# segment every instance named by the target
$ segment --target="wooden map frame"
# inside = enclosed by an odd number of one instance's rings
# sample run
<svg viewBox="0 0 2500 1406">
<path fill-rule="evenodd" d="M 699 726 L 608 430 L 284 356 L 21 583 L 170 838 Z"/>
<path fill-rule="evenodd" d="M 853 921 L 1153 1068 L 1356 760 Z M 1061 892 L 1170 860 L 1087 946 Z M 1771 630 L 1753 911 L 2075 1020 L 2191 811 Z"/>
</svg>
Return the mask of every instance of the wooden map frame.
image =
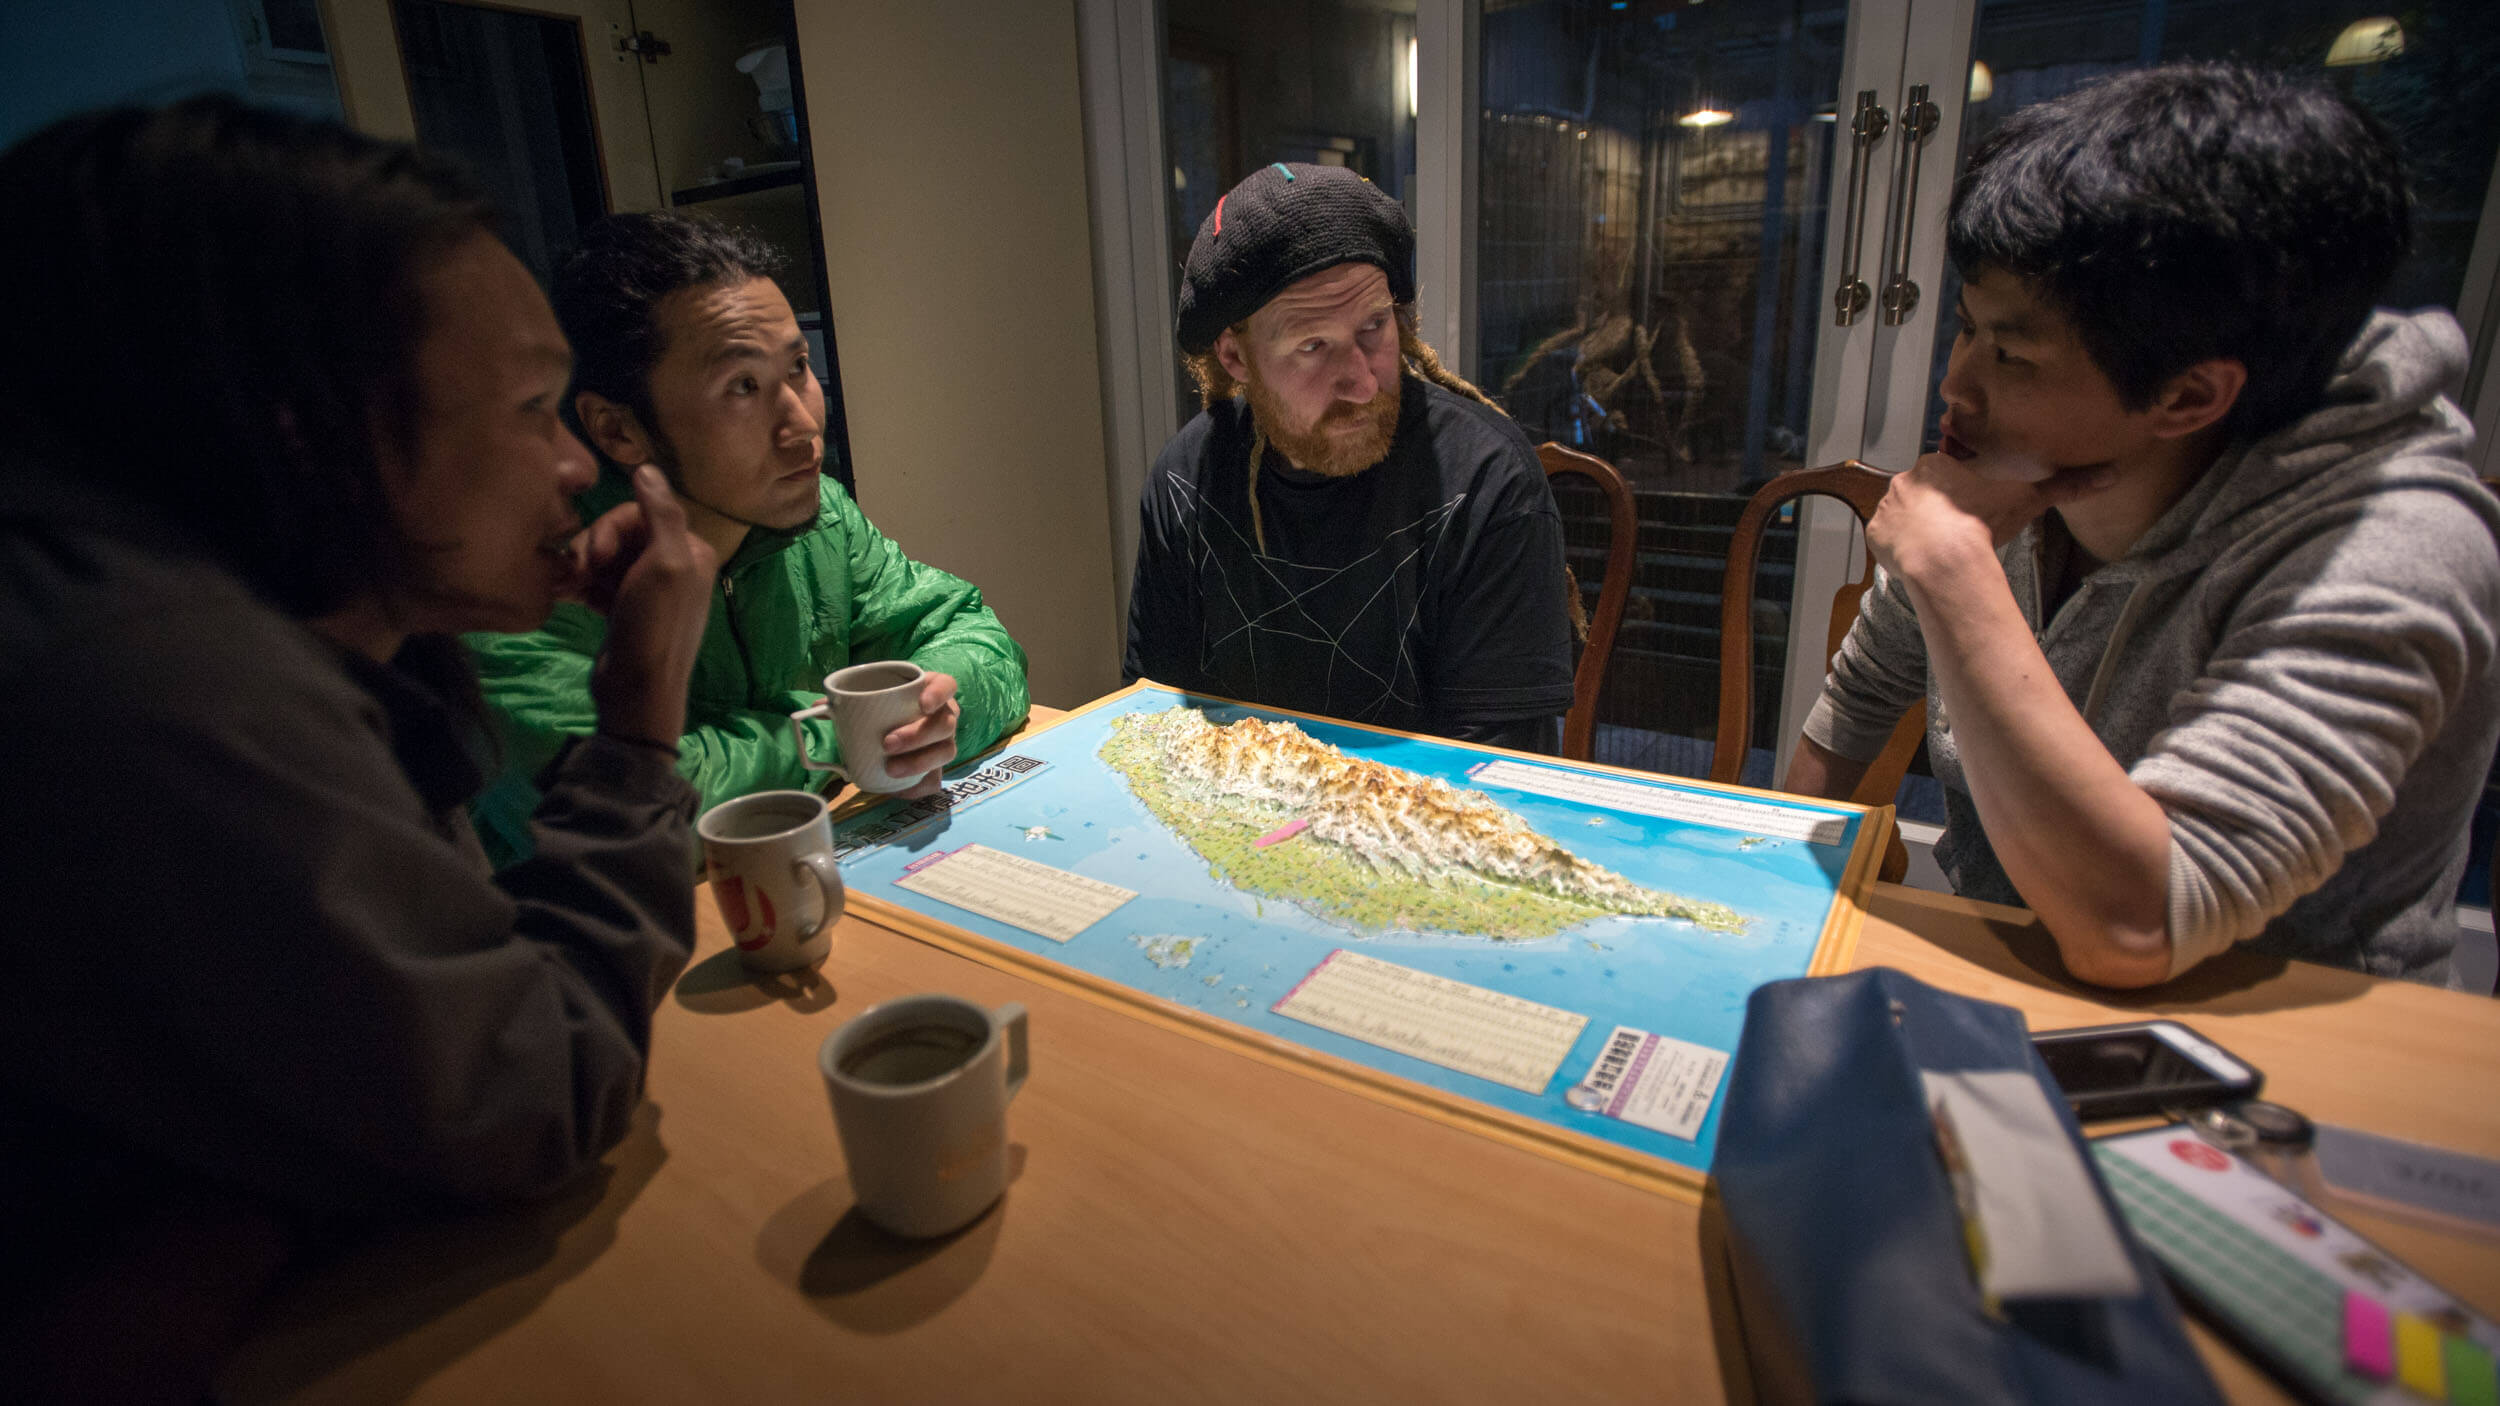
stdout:
<svg viewBox="0 0 2500 1406">
<path fill-rule="evenodd" d="M 1230 1022 L 1019 947 L 980 935 L 903 905 L 853 889 L 848 911 L 949 952 L 1109 1007 L 1150 1023 L 1298 1073 L 1337 1088 L 1626 1183 L 1698 1204 L 1707 1179 L 1704 1173 Z M 1863 817 L 1805 975 L 1830 975 L 1849 969 L 1864 916 L 1864 901 L 1894 828 L 1893 808 L 1816 799 L 1813 806 Z M 1635 769 L 1523 753 L 1487 745 L 1357 723 L 1185 690 L 1144 679 L 1002 740 L 991 753 L 1031 739 L 1070 720 L 1148 689 L 1406 739 L 1657 784 L 1662 777 Z M 1662 779 L 1680 787 L 1795 806 L 1799 798 L 1768 790 L 1675 777 Z M 890 798 L 860 795 L 834 812 L 837 826 Z"/>
</svg>

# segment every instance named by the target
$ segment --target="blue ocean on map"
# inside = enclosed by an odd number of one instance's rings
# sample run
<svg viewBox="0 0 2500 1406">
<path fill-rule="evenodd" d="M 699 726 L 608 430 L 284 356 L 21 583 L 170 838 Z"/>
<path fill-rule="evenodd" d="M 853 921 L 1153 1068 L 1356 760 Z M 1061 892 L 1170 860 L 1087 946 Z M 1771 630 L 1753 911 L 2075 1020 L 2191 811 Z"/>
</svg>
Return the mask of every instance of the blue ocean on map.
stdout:
<svg viewBox="0 0 2500 1406">
<path fill-rule="evenodd" d="M 1844 820 L 1839 843 L 1821 844 L 1636 814 L 1484 783 L 1469 774 L 1489 753 L 1197 698 L 1146 686 L 1081 711 L 949 775 L 1011 776 L 1010 782 L 845 857 L 842 868 L 851 890 L 1264 1034 L 1694 1169 L 1708 1170 L 1723 1101 L 1717 1097 L 1693 1141 L 1570 1106 L 1564 1094 L 1587 1075 L 1618 1024 L 1733 1053 L 1750 993 L 1767 980 L 1804 975 L 1826 926 L 1861 819 L 1856 811 L 1750 796 L 1811 820 Z M 1642 885 L 1729 905 L 1749 921 L 1735 936 L 1664 918 L 1602 918 L 1553 936 L 1518 942 L 1475 935 L 1358 932 L 1278 898 L 1247 893 L 1212 875 L 1207 861 L 1155 819 L 1098 753 L 1118 715 L 1194 706 L 1218 725 L 1251 715 L 1288 721 L 1347 753 L 1480 791 L 1574 853 Z M 1533 1094 L 1278 1015 L 1271 1008 L 1339 948 L 1579 1014 L 1588 1022 L 1544 1091 Z M 1064 944 L 896 886 L 908 866 L 973 843 L 1135 891 L 1138 895 Z M 898 802 L 851 817 L 840 829 L 852 843 L 891 829 Z M 1640 783 L 1716 796 L 1710 789 L 1642 776 Z M 1532 760 L 1566 772 L 1592 771 L 1555 759 Z M 1000 772 L 1007 758 L 1025 758 L 1020 771 Z"/>
</svg>

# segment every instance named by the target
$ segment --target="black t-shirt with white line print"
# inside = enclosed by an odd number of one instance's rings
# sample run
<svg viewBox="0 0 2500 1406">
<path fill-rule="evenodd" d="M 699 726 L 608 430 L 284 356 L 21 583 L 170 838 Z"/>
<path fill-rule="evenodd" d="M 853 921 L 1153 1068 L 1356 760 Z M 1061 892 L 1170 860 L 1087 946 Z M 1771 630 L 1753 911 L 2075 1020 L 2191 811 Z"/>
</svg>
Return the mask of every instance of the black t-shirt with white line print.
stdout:
<svg viewBox="0 0 2500 1406">
<path fill-rule="evenodd" d="M 1408 375 L 1393 446 L 1384 461 L 1357 475 L 1336 479 L 1294 469 L 1271 446 L 1258 480 L 1267 552 L 1256 549 L 1247 497 L 1250 415 L 1238 398 L 1198 415 L 1164 448 L 1146 484 L 1124 673 L 1193 691 L 1411 731 L 1483 738 L 1491 725 L 1549 719 L 1567 710 L 1574 695 L 1562 534 L 1551 491 L 1531 445 L 1507 416 Z"/>
</svg>

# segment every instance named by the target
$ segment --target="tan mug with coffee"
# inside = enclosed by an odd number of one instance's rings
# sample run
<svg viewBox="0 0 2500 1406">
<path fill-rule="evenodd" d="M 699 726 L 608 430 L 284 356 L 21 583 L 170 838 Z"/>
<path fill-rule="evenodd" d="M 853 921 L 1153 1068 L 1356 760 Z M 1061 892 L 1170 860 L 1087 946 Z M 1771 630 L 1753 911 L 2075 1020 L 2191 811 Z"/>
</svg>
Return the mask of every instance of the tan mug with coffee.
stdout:
<svg viewBox="0 0 2500 1406">
<path fill-rule="evenodd" d="M 884 735 L 923 716 L 918 699 L 925 671 L 909 661 L 880 661 L 849 666 L 824 677 L 825 702 L 789 714 L 800 760 L 809 771 L 840 772 L 862 791 L 882 794 L 907 790 L 928 775 L 927 771 L 896 777 L 885 768 Z M 834 723 L 842 762 L 820 762 L 809 754 L 803 721 L 829 718 Z"/>
<path fill-rule="evenodd" d="M 1003 1195 L 1008 1181 L 1005 1110 L 1025 1082 L 1029 1066 L 1026 1011 L 1019 1003 L 991 1010 L 952 996 L 930 994 L 897 999 L 874 1006 L 830 1034 L 820 1045 L 819 1059 L 860 1213 L 895 1235 L 917 1238 L 945 1235 L 971 1223 Z"/>
<path fill-rule="evenodd" d="M 735 943 L 742 965 L 769 974 L 821 964 L 829 952 L 832 926 L 844 909 L 845 890 L 835 855 L 826 800 L 806 791 L 767 791 L 729 800 L 709 810 L 696 822 L 713 895 Z"/>
</svg>

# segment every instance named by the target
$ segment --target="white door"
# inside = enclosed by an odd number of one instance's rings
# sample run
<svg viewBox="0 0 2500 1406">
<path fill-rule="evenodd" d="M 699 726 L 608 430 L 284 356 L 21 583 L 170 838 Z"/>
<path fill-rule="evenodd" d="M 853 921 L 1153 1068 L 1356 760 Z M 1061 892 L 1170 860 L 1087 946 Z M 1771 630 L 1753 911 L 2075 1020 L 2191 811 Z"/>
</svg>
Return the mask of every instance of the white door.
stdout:
<svg viewBox="0 0 2500 1406">
<path fill-rule="evenodd" d="M 1806 462 L 1816 467 L 1854 458 L 1893 472 L 1910 466 L 1922 444 L 1924 356 L 1952 302 L 1938 290 L 1944 261 L 1942 236 L 1962 115 L 1958 87 L 1967 68 L 1968 23 L 1974 0 L 1863 0 L 1851 8 L 1851 64 L 1835 116 L 1850 169 L 1836 180 L 1820 305 L 1826 323 L 1817 348 L 1815 409 Z M 1784 775 L 1797 737 L 1827 669 L 1825 621 L 1835 592 L 1864 573 L 1863 534 L 1854 512 L 1842 503 L 1815 497 L 1800 504 L 1796 576 L 1771 775 Z"/>
</svg>

